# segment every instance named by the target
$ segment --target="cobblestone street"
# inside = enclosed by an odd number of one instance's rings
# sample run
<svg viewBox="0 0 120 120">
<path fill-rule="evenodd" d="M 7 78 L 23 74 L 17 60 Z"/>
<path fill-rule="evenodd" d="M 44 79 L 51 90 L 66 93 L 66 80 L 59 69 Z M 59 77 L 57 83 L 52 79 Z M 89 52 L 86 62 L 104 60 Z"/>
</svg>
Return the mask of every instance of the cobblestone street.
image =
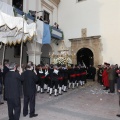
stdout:
<svg viewBox="0 0 120 120">
<path fill-rule="evenodd" d="M 83 87 L 75 88 L 74 90 L 72 89 L 68 90 L 68 92 L 67 92 L 62 95 L 57 97 L 51 96 L 50 97 L 47 93 L 43 94 L 38 93 L 36 98 L 36 113 L 38 113 L 38 117 L 34 118 L 30 118 L 33 120 L 118 120 L 120 119 L 116 117 L 116 115 L 119 111 L 118 97 L 117 93 L 113 94 L 109 94 L 101 89 L 103 89 L 104 88 L 95 82 L 89 82 Z M 0 120 L 8 120 L 7 109 L 7 107 L 6 102 L 5 104 L 0 106 Z M 28 120 L 30 119 L 29 116 L 25 117 L 22 116 L 22 108 L 21 111 L 21 116 L 20 120 Z"/>
</svg>

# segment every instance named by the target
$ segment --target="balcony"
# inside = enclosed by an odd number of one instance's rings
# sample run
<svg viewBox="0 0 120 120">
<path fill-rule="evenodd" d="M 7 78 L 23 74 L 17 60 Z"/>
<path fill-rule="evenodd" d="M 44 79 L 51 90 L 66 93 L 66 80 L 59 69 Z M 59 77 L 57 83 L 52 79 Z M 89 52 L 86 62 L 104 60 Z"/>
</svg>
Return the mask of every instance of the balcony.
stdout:
<svg viewBox="0 0 120 120">
<path fill-rule="evenodd" d="M 63 31 L 61 31 L 61 30 L 56 28 L 52 26 L 51 27 L 51 37 L 58 40 L 63 40 L 64 36 L 63 35 Z"/>
<path fill-rule="evenodd" d="M 51 37 L 56 40 L 63 40 L 64 36 L 63 35 L 63 31 L 60 31 L 62 30 L 55 28 L 57 27 L 50 26 Z M 16 15 L 14 16 L 23 16 L 25 13 L 25 19 L 28 21 L 34 22 L 35 21 L 35 17 L 31 16 L 29 13 L 27 14 L 20 10 L 21 9 L 15 8 L 14 9 Z"/>
<path fill-rule="evenodd" d="M 31 20 L 33 23 L 35 21 L 35 17 L 31 16 L 28 12 L 28 14 L 23 12 L 23 11 L 19 9 L 14 7 L 15 16 L 23 16 L 25 13 L 26 18 L 25 16 L 26 20 Z"/>
</svg>

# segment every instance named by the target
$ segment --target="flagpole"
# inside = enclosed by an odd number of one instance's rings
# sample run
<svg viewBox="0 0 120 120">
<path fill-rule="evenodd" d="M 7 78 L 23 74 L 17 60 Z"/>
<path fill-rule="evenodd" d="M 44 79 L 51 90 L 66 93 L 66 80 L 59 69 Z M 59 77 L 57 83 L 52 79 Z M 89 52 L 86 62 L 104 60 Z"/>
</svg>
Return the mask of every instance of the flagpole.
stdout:
<svg viewBox="0 0 120 120">
<path fill-rule="evenodd" d="M 23 47 L 23 43 L 24 31 L 24 19 L 25 15 L 23 15 L 23 32 L 21 40 L 21 45 L 20 58 L 20 70 L 22 70 L 22 59 Z"/>
</svg>

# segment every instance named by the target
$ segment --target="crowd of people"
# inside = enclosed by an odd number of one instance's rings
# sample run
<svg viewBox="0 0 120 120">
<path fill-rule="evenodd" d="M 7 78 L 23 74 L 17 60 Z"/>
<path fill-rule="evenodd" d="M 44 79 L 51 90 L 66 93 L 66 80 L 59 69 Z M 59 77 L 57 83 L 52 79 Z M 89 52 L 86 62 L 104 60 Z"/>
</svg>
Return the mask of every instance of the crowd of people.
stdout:
<svg viewBox="0 0 120 120">
<path fill-rule="evenodd" d="M 53 26 L 54 27 L 58 29 L 59 29 L 59 24 L 55 22 Z"/>
<path fill-rule="evenodd" d="M 84 86 L 86 82 L 87 84 L 87 79 L 93 79 L 91 80 L 95 81 L 96 70 L 95 67 L 91 66 L 87 69 L 84 65 L 72 65 L 69 67 L 65 65 L 52 65 L 54 64 L 48 65 L 49 64 L 44 65 L 38 64 L 40 65 L 34 66 L 32 62 L 28 62 L 26 66 L 23 65 L 22 68 L 21 68 L 14 63 L 5 63 L 4 68 L 0 64 L 0 104 L 3 104 L 1 94 L 4 93 L 4 100 L 6 100 L 7 101 L 8 109 L 9 120 L 19 120 L 20 116 L 21 106 L 21 96 L 23 95 L 24 102 L 23 103 L 23 115 L 25 118 L 28 114 L 28 105 L 30 105 L 30 118 L 38 116 L 39 115 L 35 113 L 35 96 L 40 93 L 42 94 L 45 92 L 49 94 L 50 96 L 52 95 L 56 96 L 61 95 L 65 92 L 72 88 L 73 90 L 75 87 Z M 100 84 L 105 86 L 104 90 L 106 90 L 110 89 L 109 93 L 113 93 L 115 92 L 115 88 L 114 86 L 117 81 L 117 77 L 119 80 L 120 71 L 117 65 L 111 65 L 107 63 L 104 63 L 104 66 L 100 65 L 98 66 L 97 75 L 97 79 Z M 120 84 L 118 84 L 118 91 L 120 91 Z"/>
<path fill-rule="evenodd" d="M 32 62 L 29 62 L 26 66 L 22 66 L 22 69 L 14 63 L 8 64 L 9 63 L 5 63 L 5 65 L 3 69 L 1 64 L 0 69 L 1 69 L 0 73 L 1 77 L 0 81 L 1 85 L 0 91 L 1 91 L 0 97 L 3 92 L 2 91 L 2 86 L 4 86 L 4 100 L 8 101 L 7 102 L 8 107 L 8 111 L 9 119 L 12 120 L 19 120 L 20 116 L 21 104 L 21 97 L 22 93 L 24 97 L 23 108 L 23 115 L 24 117 L 28 115 L 28 105 L 30 105 L 30 118 L 35 117 L 39 114 L 35 114 L 35 99 L 36 93 L 42 93 L 46 92 L 50 95 L 54 94 L 54 96 L 62 95 L 63 92 L 67 92 L 67 88 L 71 88 L 74 89 L 76 85 L 77 88 L 79 85 L 83 86 L 86 82 L 86 69 L 84 66 L 74 65 L 68 68 L 67 67 L 66 65 L 47 65 L 49 64 L 43 65 L 37 65 L 35 68 Z M 2 99 L 1 97 L 1 104 L 3 104 Z M 69 83 L 68 81 L 69 79 Z"/>
<path fill-rule="evenodd" d="M 103 90 L 109 90 L 108 94 L 109 93 L 114 93 L 115 91 L 115 83 L 117 83 L 117 79 L 119 78 L 119 69 L 117 64 L 115 65 L 110 65 L 110 64 L 105 62 L 104 65 L 105 66 L 99 65 L 98 68 L 99 68 L 97 74 L 98 78 L 97 76 L 98 80 L 98 82 L 105 87 Z"/>
</svg>

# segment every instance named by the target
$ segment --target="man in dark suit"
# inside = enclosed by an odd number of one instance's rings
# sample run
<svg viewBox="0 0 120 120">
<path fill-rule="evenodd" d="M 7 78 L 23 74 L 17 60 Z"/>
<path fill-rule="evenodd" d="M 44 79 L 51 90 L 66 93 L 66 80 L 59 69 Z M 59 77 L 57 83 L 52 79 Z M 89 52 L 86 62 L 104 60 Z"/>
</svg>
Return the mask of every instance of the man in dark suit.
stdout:
<svg viewBox="0 0 120 120">
<path fill-rule="evenodd" d="M 117 80 L 117 88 L 119 96 L 119 108 L 120 106 L 120 70 L 117 70 L 116 72 L 118 75 L 119 76 Z M 115 115 L 118 117 L 120 117 L 120 114 Z"/>
<path fill-rule="evenodd" d="M 3 68 L 3 85 L 4 85 L 5 77 L 7 72 L 9 72 L 9 63 L 7 62 L 5 62 L 5 64 Z M 5 97 L 5 93 L 4 96 L 4 100 L 6 100 Z M 5 91 L 5 87 L 4 86 L 4 91 Z"/>
<path fill-rule="evenodd" d="M 3 81 L 2 76 L 3 78 L 2 68 L 2 64 L 0 64 L 0 105 L 4 104 L 4 102 L 2 102 L 2 96 L 3 90 L 2 92 L 3 86 Z"/>
<path fill-rule="evenodd" d="M 90 75 L 91 77 L 90 78 L 94 81 L 95 81 L 96 69 L 94 66 L 90 65 Z"/>
<path fill-rule="evenodd" d="M 30 104 L 30 118 L 38 116 L 38 114 L 35 114 L 35 101 L 36 87 L 36 83 L 38 80 L 36 73 L 31 70 L 33 70 L 33 66 L 32 64 L 28 64 L 26 67 L 26 71 L 23 72 L 21 76 L 22 76 L 23 82 L 23 86 L 24 100 L 23 115 L 24 117 L 28 115 L 28 104 Z"/>
<path fill-rule="evenodd" d="M 19 120 L 20 116 L 21 106 L 20 98 L 21 94 L 21 78 L 19 73 L 15 72 L 16 68 L 16 64 L 15 63 L 11 63 L 9 66 L 10 71 L 6 74 L 4 84 L 5 82 L 5 97 L 7 101 L 8 106 L 8 110 L 9 120 Z"/>
<path fill-rule="evenodd" d="M 108 71 L 108 78 L 110 86 L 110 91 L 107 93 L 114 93 L 115 91 L 115 83 L 116 75 L 115 66 L 113 65 L 111 65 L 108 70 L 107 73 Z"/>
<path fill-rule="evenodd" d="M 9 73 L 9 63 L 7 62 L 6 61 L 3 69 L 3 84 L 4 82 L 5 76 L 8 71 Z"/>
<path fill-rule="evenodd" d="M 100 85 L 103 85 L 102 78 L 103 69 L 101 65 L 98 65 L 97 76 L 97 80 L 99 84 L 100 82 Z"/>
</svg>

